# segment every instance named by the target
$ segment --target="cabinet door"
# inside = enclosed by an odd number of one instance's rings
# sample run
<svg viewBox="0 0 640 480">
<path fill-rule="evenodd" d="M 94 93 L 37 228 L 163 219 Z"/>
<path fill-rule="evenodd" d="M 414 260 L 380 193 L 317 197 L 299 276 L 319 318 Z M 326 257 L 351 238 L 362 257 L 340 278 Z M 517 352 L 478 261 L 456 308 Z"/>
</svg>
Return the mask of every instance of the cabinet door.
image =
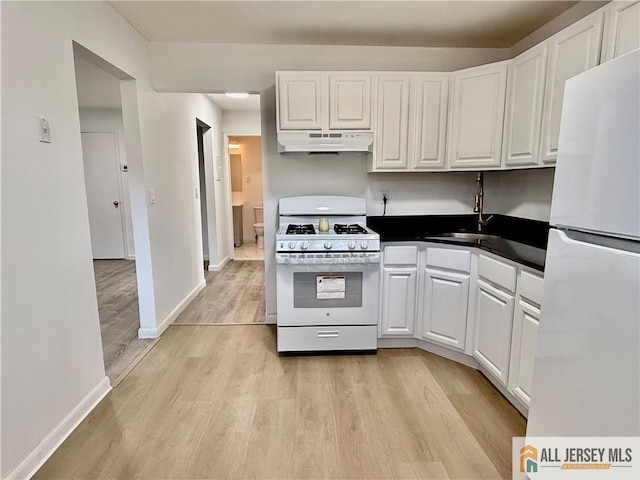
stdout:
<svg viewBox="0 0 640 480">
<path fill-rule="evenodd" d="M 410 81 L 409 75 L 378 75 L 377 80 L 377 119 L 375 131 L 375 166 L 379 169 L 406 169 L 407 165 L 408 147 L 409 91 Z"/>
<path fill-rule="evenodd" d="M 278 75 L 278 92 L 279 126 L 280 130 L 320 130 L 322 126 L 323 74 L 311 74 L 283 73 Z"/>
<path fill-rule="evenodd" d="M 453 90 L 449 140 L 447 148 L 450 168 L 500 167 L 507 70 L 507 62 L 458 71 L 453 74 Z"/>
<path fill-rule="evenodd" d="M 381 336 L 413 336 L 415 321 L 417 277 L 417 266 L 410 267 L 383 267 L 382 295 Z"/>
<path fill-rule="evenodd" d="M 604 43 L 602 53 L 602 61 L 604 62 L 612 59 L 636 49 L 640 47 L 640 2 L 625 2 L 611 1 L 607 7 L 607 11 L 606 28 L 604 36 Z"/>
<path fill-rule="evenodd" d="M 418 75 L 413 76 L 412 99 L 412 104 L 415 110 L 411 116 L 413 127 L 413 138 L 411 142 L 413 150 L 412 165 L 413 169 L 444 169 L 445 163 L 445 146 L 449 83 L 450 75 Z"/>
<path fill-rule="evenodd" d="M 549 39 L 549 57 L 546 78 L 541 141 L 541 156 L 544 164 L 550 165 L 556 162 L 564 88 L 566 80 L 597 65 L 599 60 L 603 19 L 603 14 L 599 12 L 591 15 L 563 30 Z"/>
<path fill-rule="evenodd" d="M 422 307 L 422 338 L 463 351 L 465 346 L 469 292 L 469 275 L 448 272 L 427 268 L 425 272 L 425 277 Z"/>
<path fill-rule="evenodd" d="M 504 130 L 503 153 L 503 166 L 532 166 L 538 164 L 539 157 L 540 134 L 547 56 L 547 45 L 544 44 L 533 48 L 512 60 L 509 66 L 509 76 Z"/>
<path fill-rule="evenodd" d="M 476 289 L 475 332 L 473 346 L 473 356 L 491 373 L 503 384 L 507 385 L 509 365 L 512 327 L 512 319 L 514 303 L 514 297 L 478 279 Z"/>
<path fill-rule="evenodd" d="M 367 130 L 371 128 L 371 75 L 361 74 L 336 74 L 329 76 L 330 99 L 329 112 L 329 129 L 352 129 Z"/>
<path fill-rule="evenodd" d="M 530 400 L 538 329 L 540 314 L 540 310 L 524 301 L 520 299 L 515 307 L 511 351 L 511 359 L 509 369 L 509 390 L 528 407 Z"/>
</svg>

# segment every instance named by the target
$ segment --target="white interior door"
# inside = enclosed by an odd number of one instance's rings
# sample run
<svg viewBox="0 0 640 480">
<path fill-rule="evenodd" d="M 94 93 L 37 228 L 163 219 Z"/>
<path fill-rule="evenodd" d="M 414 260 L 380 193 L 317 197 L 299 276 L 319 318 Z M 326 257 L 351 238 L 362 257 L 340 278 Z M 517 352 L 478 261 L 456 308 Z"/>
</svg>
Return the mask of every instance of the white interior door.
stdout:
<svg viewBox="0 0 640 480">
<path fill-rule="evenodd" d="M 116 134 L 112 132 L 94 132 L 88 133 L 82 132 L 82 144 L 86 187 L 93 259 L 112 259 L 125 257 L 122 213 L 122 204 L 119 181 L 119 160 Z"/>
</svg>

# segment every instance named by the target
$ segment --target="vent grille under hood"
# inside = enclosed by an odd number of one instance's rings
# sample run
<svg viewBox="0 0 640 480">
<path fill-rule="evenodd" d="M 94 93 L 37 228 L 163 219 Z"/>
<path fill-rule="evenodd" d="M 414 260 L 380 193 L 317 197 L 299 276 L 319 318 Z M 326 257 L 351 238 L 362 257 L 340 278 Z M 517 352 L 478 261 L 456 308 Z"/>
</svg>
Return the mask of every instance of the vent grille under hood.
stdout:
<svg viewBox="0 0 640 480">
<path fill-rule="evenodd" d="M 345 153 L 349 152 L 362 153 L 367 153 L 372 151 L 373 140 L 374 136 L 373 132 L 282 132 L 278 133 L 279 153 L 294 153 L 298 152 L 313 153 Z"/>
</svg>

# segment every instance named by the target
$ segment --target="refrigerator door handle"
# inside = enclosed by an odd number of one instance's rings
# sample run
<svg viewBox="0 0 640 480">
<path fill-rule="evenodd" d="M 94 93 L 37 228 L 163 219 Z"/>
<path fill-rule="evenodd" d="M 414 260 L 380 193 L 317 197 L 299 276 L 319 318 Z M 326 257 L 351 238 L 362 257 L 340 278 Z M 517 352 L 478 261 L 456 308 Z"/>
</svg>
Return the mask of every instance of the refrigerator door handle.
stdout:
<svg viewBox="0 0 640 480">
<path fill-rule="evenodd" d="M 600 247 L 617 250 L 621 250 L 629 253 L 640 254 L 640 242 L 590 233 L 574 230 L 558 230 L 558 233 L 563 242 L 578 244 L 588 244 L 592 246 Z"/>
</svg>

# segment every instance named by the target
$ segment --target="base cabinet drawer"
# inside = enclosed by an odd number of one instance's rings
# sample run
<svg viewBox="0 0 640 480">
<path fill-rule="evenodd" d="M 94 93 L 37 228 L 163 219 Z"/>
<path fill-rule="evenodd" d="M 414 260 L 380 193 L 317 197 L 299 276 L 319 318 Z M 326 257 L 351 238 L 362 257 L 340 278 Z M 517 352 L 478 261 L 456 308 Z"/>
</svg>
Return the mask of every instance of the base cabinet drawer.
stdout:
<svg viewBox="0 0 640 480">
<path fill-rule="evenodd" d="M 510 264 L 480 253 L 478 257 L 478 276 L 510 292 L 515 292 L 517 277 L 517 268 Z"/>
<path fill-rule="evenodd" d="M 328 351 L 351 350 L 375 350 L 377 346 L 377 325 L 364 325 L 362 326 L 330 326 L 324 327 L 320 326 L 300 327 L 278 327 L 277 332 L 278 352 Z"/>
</svg>

